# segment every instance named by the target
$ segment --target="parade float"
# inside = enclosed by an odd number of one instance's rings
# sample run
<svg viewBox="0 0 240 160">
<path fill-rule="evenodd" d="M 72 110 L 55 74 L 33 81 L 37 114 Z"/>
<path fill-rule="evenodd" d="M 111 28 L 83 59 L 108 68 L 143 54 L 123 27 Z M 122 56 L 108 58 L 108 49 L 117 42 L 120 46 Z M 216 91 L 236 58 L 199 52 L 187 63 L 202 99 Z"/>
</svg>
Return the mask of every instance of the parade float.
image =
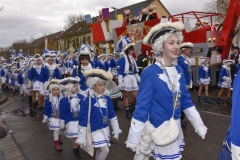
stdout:
<svg viewBox="0 0 240 160">
<path fill-rule="evenodd" d="M 109 49 L 106 53 L 113 53 L 113 49 L 117 52 L 117 43 L 118 39 L 122 36 L 128 36 L 132 42 L 136 43 L 134 49 L 136 58 L 139 48 L 148 56 L 152 55 L 151 51 L 152 49 L 150 44 L 146 45 L 142 44 L 142 40 L 146 35 L 152 27 L 158 23 L 163 23 L 169 21 L 182 21 L 185 26 L 185 30 L 183 30 L 184 42 L 190 42 L 194 43 L 193 51 L 191 57 L 191 61 L 193 68 L 193 81 L 196 82 L 192 85 L 197 85 L 197 79 L 198 75 L 197 71 L 200 64 L 200 57 L 205 56 L 209 57 L 210 61 L 211 69 L 211 85 L 217 85 L 218 78 L 218 64 L 220 64 L 223 59 L 228 59 L 229 54 L 232 43 L 234 37 L 237 33 L 240 28 L 239 23 L 237 26 L 238 18 L 240 15 L 240 0 L 230 0 L 230 1 L 227 13 L 225 16 L 219 13 L 197 12 L 195 11 L 187 12 L 169 16 L 168 18 L 159 18 L 129 25 L 124 24 L 124 19 L 122 14 L 117 15 L 117 20 L 110 20 L 110 15 L 109 8 L 103 8 L 101 12 L 101 20 L 94 24 L 91 15 L 85 15 L 86 22 L 91 29 L 93 42 L 100 55 L 101 51 L 99 47 L 100 44 L 108 44 Z M 211 27 L 216 19 L 222 20 L 219 26 L 216 30 L 212 30 Z M 200 23 L 200 29 L 194 30 L 194 26 L 191 26 L 191 20 Z M 208 25 L 203 25 L 204 20 L 208 20 L 210 24 Z"/>
</svg>

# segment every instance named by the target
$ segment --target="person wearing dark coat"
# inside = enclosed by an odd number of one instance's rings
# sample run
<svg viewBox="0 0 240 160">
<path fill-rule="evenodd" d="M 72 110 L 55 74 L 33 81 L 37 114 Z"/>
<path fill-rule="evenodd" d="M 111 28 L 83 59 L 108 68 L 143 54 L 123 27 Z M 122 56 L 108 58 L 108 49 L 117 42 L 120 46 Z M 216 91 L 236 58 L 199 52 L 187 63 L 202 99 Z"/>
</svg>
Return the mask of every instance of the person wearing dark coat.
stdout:
<svg viewBox="0 0 240 160">
<path fill-rule="evenodd" d="M 141 73 L 144 68 L 147 67 L 147 59 L 145 55 L 143 53 L 142 55 L 142 50 L 139 50 L 137 60 L 136 59 L 137 66 L 139 70 L 138 74 L 139 74 L 140 77 L 141 75 Z"/>
</svg>

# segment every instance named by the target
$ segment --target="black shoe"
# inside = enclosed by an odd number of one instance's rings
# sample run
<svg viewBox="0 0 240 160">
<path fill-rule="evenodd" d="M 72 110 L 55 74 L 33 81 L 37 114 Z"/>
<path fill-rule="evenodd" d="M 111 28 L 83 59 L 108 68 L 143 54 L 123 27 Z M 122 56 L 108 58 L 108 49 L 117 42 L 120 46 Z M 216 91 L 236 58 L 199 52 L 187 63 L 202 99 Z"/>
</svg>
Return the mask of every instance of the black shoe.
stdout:
<svg viewBox="0 0 240 160">
<path fill-rule="evenodd" d="M 79 147 L 75 149 L 73 149 L 74 154 L 74 158 L 77 160 L 82 160 L 82 157 L 79 150 Z"/>
<path fill-rule="evenodd" d="M 201 96 L 198 96 L 198 100 L 196 100 L 200 103 L 202 103 L 202 99 Z"/>
<path fill-rule="evenodd" d="M 133 118 L 132 117 L 130 110 L 130 108 L 128 107 L 124 107 L 124 109 L 126 112 L 126 117 L 129 119 Z"/>
<path fill-rule="evenodd" d="M 228 102 L 227 103 L 231 105 L 232 105 L 232 101 L 231 98 L 228 98 Z"/>
<path fill-rule="evenodd" d="M 206 96 L 206 103 L 207 103 L 211 104 L 212 102 L 209 97 L 210 96 Z"/>
<path fill-rule="evenodd" d="M 34 109 L 38 109 L 37 104 L 38 103 L 33 103 L 33 107 Z"/>
<path fill-rule="evenodd" d="M 40 114 L 43 113 L 43 107 L 39 107 L 38 113 Z"/>
<path fill-rule="evenodd" d="M 217 98 L 216 103 L 219 104 L 223 104 L 223 102 L 219 99 L 221 98 Z"/>
</svg>

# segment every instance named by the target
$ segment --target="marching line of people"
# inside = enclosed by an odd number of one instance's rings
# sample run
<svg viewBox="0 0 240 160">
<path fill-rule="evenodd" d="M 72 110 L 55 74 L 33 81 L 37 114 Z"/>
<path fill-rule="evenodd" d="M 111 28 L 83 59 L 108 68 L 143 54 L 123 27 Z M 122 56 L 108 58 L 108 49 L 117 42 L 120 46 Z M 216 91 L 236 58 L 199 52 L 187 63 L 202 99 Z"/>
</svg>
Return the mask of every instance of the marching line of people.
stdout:
<svg viewBox="0 0 240 160">
<path fill-rule="evenodd" d="M 207 132 L 207 129 L 193 103 L 188 90 L 192 87 L 192 73 L 190 60 L 193 44 L 189 42 L 187 43 L 182 43 L 183 37 L 181 31 L 185 26 L 180 22 L 167 22 L 158 24 L 151 29 L 143 41 L 144 44 L 151 43 L 156 62 L 146 68 L 146 57 L 139 55 L 137 62 L 133 57 L 135 43 L 131 43 L 128 37 L 122 36 L 117 43 L 118 53 L 95 55 L 92 48 L 88 44 L 84 44 L 79 47 L 77 53 L 73 54 L 62 53 L 58 51 L 45 50 L 43 55 L 37 54 L 32 57 L 24 57 L 23 54 L 14 58 L 12 63 L 6 63 L 6 60 L 2 56 L 0 68 L 2 89 L 5 91 L 11 91 L 15 94 L 20 93 L 21 97 L 28 96 L 29 107 L 37 109 L 39 113 L 44 115 L 42 122 L 44 123 L 48 122 L 49 130 L 53 131 L 54 146 L 57 151 L 61 151 L 61 133 L 64 128 L 66 131 L 66 137 L 71 139 L 75 159 L 82 159 L 80 152 L 80 147 L 92 156 L 96 147 L 95 160 L 105 160 L 109 152 L 110 140 L 111 134 L 108 126 L 111 124 L 113 137 L 117 139 L 122 131 L 119 126 L 117 117 L 113 107 L 112 93 L 120 90 L 123 96 L 123 106 L 126 113 L 126 117 L 131 120 L 131 125 L 127 139 L 126 146 L 136 153 L 134 159 L 137 160 L 145 160 L 152 155 L 156 160 L 169 159 L 173 159 L 178 160 L 182 158 L 182 153 L 185 143 L 182 131 L 182 126 L 186 126 L 185 116 L 189 119 L 196 132 L 204 139 Z M 224 88 L 228 88 L 228 103 L 231 104 L 231 65 L 236 62 L 233 60 L 224 60 L 222 69 L 220 73 L 219 82 L 220 91 L 218 95 L 217 103 L 221 103 L 220 98 Z M 208 93 L 208 86 L 210 82 L 210 71 L 207 57 L 201 57 L 202 64 L 199 68 L 199 83 L 198 102 L 202 104 L 201 93 L 204 86 L 205 90 L 206 102 L 211 103 Z M 109 82 L 114 84 L 109 88 Z M 139 75 L 139 68 L 141 71 L 141 78 Z"/>
</svg>

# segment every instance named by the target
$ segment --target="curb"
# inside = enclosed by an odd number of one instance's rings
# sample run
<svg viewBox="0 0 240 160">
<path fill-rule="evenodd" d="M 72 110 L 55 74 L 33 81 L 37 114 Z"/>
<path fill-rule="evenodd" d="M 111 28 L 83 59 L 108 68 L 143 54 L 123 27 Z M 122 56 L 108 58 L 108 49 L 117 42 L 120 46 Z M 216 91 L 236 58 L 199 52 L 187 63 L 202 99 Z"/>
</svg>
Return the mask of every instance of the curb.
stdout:
<svg viewBox="0 0 240 160">
<path fill-rule="evenodd" d="M 2 97 L 0 100 L 0 105 L 1 105 L 7 101 L 7 98 L 1 91 L 0 94 Z"/>
</svg>

